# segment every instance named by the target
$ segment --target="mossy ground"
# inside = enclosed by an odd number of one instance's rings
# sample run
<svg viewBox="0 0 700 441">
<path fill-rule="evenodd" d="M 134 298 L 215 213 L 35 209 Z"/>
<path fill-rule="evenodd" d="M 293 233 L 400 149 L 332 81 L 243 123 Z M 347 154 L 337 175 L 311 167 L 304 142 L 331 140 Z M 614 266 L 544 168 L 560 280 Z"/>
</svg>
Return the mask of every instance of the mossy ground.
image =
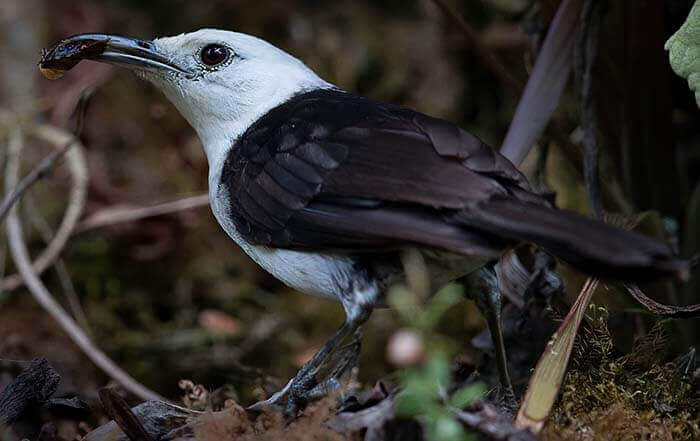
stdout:
<svg viewBox="0 0 700 441">
<path fill-rule="evenodd" d="M 561 397 L 543 433 L 543 440 L 606 440 L 654 439 L 663 440 L 697 439 L 700 435 L 700 393 L 684 376 L 689 360 L 689 356 L 666 361 L 666 349 L 670 339 L 669 322 L 658 321 L 645 336 L 637 340 L 628 354 L 621 354 L 617 351 L 607 324 L 608 315 L 605 309 L 592 307 L 592 316 L 578 336 L 570 367 L 563 384 Z"/>
</svg>

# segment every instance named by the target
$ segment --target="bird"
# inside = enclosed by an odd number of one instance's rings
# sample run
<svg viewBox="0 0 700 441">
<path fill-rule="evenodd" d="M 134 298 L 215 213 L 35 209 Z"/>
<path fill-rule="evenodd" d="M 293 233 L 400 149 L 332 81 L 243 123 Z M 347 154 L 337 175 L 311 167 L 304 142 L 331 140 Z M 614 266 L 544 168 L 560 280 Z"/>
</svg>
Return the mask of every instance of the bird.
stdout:
<svg viewBox="0 0 700 441">
<path fill-rule="evenodd" d="M 501 384 L 512 394 L 500 324 L 500 293 L 493 265 L 505 252 L 524 243 L 532 244 L 590 274 L 627 280 L 686 275 L 688 262 L 676 256 L 667 244 L 647 236 L 619 229 L 585 216 L 555 208 L 547 198 L 533 191 L 523 174 L 510 161 L 480 139 L 452 123 L 410 109 L 353 94 L 325 80 L 294 56 L 255 36 L 225 30 L 204 29 L 175 36 L 146 40 L 103 34 L 82 34 L 68 38 L 42 53 L 40 68 L 48 78 L 58 78 L 83 59 L 125 66 L 163 92 L 197 133 L 209 164 L 208 186 L 212 213 L 225 232 L 257 264 L 289 287 L 307 294 L 340 302 L 347 317 L 340 328 L 282 389 L 258 405 L 284 404 L 284 411 L 292 415 L 337 381 L 337 370 L 327 378 L 316 377 L 350 335 L 359 338 L 361 328 L 375 307 L 382 305 L 387 288 L 406 279 L 402 260 L 407 252 L 418 252 L 425 262 L 434 287 L 461 278 L 477 281 L 467 285 L 485 315 L 494 341 Z"/>
</svg>

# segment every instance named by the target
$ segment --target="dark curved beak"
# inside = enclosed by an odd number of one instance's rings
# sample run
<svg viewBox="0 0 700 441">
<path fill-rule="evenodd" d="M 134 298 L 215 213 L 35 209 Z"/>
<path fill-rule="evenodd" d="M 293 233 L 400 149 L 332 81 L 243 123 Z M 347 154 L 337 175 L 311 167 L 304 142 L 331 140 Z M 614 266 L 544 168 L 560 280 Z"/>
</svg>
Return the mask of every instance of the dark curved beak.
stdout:
<svg viewBox="0 0 700 441">
<path fill-rule="evenodd" d="M 42 56 L 39 64 L 42 69 L 49 69 L 59 71 L 67 71 L 84 59 L 104 62 L 133 69 L 164 71 L 168 71 L 189 76 L 193 74 L 190 70 L 176 63 L 168 57 L 157 50 L 152 41 L 129 38 L 104 34 L 80 34 L 64 40 L 52 48 L 42 51 Z"/>
</svg>

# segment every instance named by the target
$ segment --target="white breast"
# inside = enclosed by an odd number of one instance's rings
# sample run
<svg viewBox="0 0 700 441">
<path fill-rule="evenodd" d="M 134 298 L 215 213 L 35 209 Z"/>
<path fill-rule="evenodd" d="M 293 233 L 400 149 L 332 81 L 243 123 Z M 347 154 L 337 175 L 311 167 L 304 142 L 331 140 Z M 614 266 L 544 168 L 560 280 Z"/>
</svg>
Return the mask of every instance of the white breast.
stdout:
<svg viewBox="0 0 700 441">
<path fill-rule="evenodd" d="M 350 257 L 343 255 L 316 253 L 279 249 L 262 246 L 252 245 L 244 241 L 230 218 L 228 214 L 228 202 L 225 196 L 218 191 L 218 176 L 210 176 L 210 199 L 212 210 L 218 222 L 230 237 L 260 266 L 276 278 L 288 286 L 309 295 L 336 300 L 340 301 L 340 288 L 352 277 L 353 267 L 353 262 Z"/>
</svg>

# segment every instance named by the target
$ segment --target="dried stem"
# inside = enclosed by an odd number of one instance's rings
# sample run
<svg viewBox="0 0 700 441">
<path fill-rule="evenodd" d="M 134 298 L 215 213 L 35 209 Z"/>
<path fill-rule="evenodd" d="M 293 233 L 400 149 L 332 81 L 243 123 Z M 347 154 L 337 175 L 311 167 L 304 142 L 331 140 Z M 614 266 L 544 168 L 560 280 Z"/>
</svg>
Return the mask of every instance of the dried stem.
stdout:
<svg viewBox="0 0 700 441">
<path fill-rule="evenodd" d="M 58 257 L 54 263 L 54 267 L 70 309 L 74 317 L 85 332 L 90 336 L 92 332 L 87 317 L 84 312 L 69 273 L 67 266 L 62 258 Z M 30 193 L 27 193 L 24 198 L 26 212 L 26 217 L 32 225 L 38 232 L 46 244 L 50 243 L 55 234 L 51 227 L 36 206 Z"/>
<path fill-rule="evenodd" d="M 4 199 L 0 207 L 0 224 L 6 218 L 10 210 L 14 205 L 31 186 L 44 176 L 47 171 L 53 167 L 54 163 L 70 149 L 79 142 L 77 139 L 72 139 L 60 149 L 51 153 L 45 158 L 26 175 L 19 183 Z"/>
<path fill-rule="evenodd" d="M 630 283 L 623 283 L 622 288 L 640 304 L 652 313 L 663 316 L 677 319 L 692 318 L 700 317 L 700 303 L 681 306 L 669 305 L 660 303 L 648 297 L 644 293 L 636 284 Z"/>
<path fill-rule="evenodd" d="M 126 207 L 124 206 L 108 207 L 96 212 L 81 222 L 76 229 L 76 233 L 120 223 L 136 221 L 145 218 L 164 215 L 206 206 L 208 206 L 209 202 L 208 194 L 204 193 L 196 195 L 149 206 Z"/>
<path fill-rule="evenodd" d="M 536 434 L 541 430 L 555 403 L 566 371 L 578 330 L 590 302 L 599 284 L 599 279 L 590 276 L 584 284 L 574 304 L 558 329 L 551 338 L 539 360 L 529 381 L 528 387 L 515 420 L 516 427 L 529 429 Z"/>
<path fill-rule="evenodd" d="M 88 178 L 86 161 L 82 152 L 82 147 L 80 143 L 75 137 L 64 131 L 51 126 L 38 126 L 33 131 L 36 136 L 48 142 L 62 150 L 70 143 L 73 148 L 68 148 L 65 154 L 68 159 L 67 163 L 71 173 L 72 184 L 69 196 L 68 206 L 61 223 L 53 239 L 32 264 L 34 272 L 40 275 L 55 262 L 72 234 L 83 210 L 87 189 L 87 182 Z M 22 285 L 22 279 L 18 273 L 0 280 L 0 290 L 12 290 Z M 36 182 L 35 178 L 32 183 Z"/>
<path fill-rule="evenodd" d="M 38 302 L 60 325 L 69 336 L 96 365 L 126 389 L 138 397 L 148 400 L 159 400 L 160 396 L 136 381 L 118 366 L 98 348 L 91 341 L 80 328 L 55 300 L 39 278 L 32 266 L 23 236 L 22 229 L 17 213 L 16 205 L 10 209 L 7 221 L 7 234 L 10 251 L 16 266 L 28 289 Z M 18 178 L 19 160 L 23 142 L 21 130 L 17 128 L 12 133 L 9 147 L 9 157 L 6 168 L 5 186 L 8 192 L 16 187 Z M 84 198 L 72 198 L 66 212 L 81 214 Z M 70 168 L 73 172 L 84 173 L 84 162 L 80 162 L 80 166 Z M 68 157 L 71 162 L 83 160 L 79 153 Z M 68 237 L 75 225 L 74 221 L 66 233 L 58 233 Z M 79 186 L 80 179 L 75 179 L 73 187 Z M 79 152 L 79 149 L 72 149 L 70 153 Z"/>
</svg>

